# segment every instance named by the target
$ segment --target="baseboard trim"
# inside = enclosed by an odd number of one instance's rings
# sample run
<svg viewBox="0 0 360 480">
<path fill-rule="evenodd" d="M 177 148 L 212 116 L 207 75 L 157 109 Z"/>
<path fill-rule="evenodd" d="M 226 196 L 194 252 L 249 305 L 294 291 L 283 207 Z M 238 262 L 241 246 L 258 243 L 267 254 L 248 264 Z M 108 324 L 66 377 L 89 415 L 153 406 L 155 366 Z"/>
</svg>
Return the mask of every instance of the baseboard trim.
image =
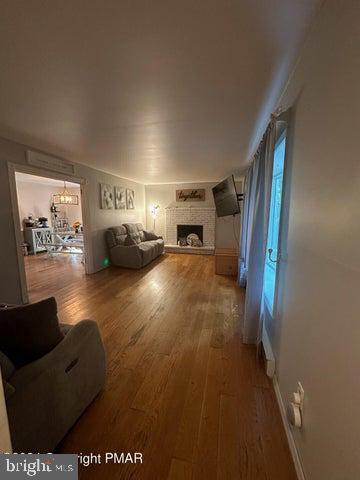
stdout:
<svg viewBox="0 0 360 480">
<path fill-rule="evenodd" d="M 285 406 L 282 398 L 279 386 L 276 375 L 274 375 L 272 380 L 278 404 L 280 411 L 283 424 L 286 433 L 287 439 L 291 454 L 293 459 L 298 480 L 306 480 L 297 448 L 293 437 L 291 431 L 287 418 Z"/>
<path fill-rule="evenodd" d="M 273 378 L 275 374 L 275 365 L 276 365 L 274 356 L 269 338 L 265 327 L 263 328 L 262 337 L 262 343 L 265 355 L 266 363 L 266 373 L 268 377 Z"/>
</svg>

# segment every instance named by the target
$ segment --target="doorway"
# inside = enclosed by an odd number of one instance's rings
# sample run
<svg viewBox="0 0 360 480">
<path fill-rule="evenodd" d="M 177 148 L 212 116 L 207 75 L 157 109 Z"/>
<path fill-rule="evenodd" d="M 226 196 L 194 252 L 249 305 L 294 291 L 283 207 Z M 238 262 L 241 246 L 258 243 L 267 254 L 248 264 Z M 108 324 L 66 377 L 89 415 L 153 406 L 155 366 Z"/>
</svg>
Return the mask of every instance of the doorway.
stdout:
<svg viewBox="0 0 360 480">
<path fill-rule="evenodd" d="M 82 180 L 73 178 L 67 179 L 62 175 L 47 173 L 43 174 L 36 170 L 13 166 L 13 171 L 9 171 L 12 187 L 12 198 L 15 230 L 18 250 L 19 269 L 22 280 L 23 303 L 38 301 L 42 299 L 45 285 L 47 293 L 56 296 L 59 289 L 66 285 L 70 285 L 88 273 L 87 251 L 88 247 L 86 223 L 86 213 Z"/>
</svg>

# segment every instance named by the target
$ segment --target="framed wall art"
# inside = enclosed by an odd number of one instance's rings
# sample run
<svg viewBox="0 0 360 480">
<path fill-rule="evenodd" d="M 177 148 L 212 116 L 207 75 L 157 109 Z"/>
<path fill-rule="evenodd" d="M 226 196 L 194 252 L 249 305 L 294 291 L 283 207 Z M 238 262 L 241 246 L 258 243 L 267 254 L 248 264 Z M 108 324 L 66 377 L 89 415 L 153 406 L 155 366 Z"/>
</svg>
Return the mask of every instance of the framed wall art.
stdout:
<svg viewBox="0 0 360 480">
<path fill-rule="evenodd" d="M 113 188 L 111 185 L 107 184 L 102 184 L 101 182 L 100 186 L 101 202 L 101 209 L 113 209 L 114 207 L 114 193 Z"/>
<path fill-rule="evenodd" d="M 126 201 L 127 209 L 131 209 L 130 210 L 135 208 L 134 197 L 134 190 L 130 189 L 126 189 Z"/>
<path fill-rule="evenodd" d="M 122 187 L 115 186 L 115 209 L 122 210 L 126 209 L 126 189 Z"/>
</svg>

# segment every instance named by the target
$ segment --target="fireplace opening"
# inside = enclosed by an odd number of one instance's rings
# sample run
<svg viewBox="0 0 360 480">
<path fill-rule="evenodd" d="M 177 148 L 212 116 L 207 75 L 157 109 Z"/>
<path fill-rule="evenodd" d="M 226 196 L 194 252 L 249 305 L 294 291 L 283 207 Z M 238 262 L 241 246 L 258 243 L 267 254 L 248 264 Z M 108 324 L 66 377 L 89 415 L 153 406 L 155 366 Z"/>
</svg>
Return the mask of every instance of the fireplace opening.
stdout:
<svg viewBox="0 0 360 480">
<path fill-rule="evenodd" d="M 199 247 L 203 245 L 203 225 L 177 225 L 177 244 L 180 246 L 197 246 Z M 192 238 L 188 236 L 194 234 Z"/>
</svg>

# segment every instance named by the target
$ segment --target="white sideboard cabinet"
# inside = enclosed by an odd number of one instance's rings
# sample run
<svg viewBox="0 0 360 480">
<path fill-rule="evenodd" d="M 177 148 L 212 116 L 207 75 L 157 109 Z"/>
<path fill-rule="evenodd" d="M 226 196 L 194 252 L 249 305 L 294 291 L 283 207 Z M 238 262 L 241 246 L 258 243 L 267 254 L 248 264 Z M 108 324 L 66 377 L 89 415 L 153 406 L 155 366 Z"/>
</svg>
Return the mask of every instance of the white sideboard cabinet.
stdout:
<svg viewBox="0 0 360 480">
<path fill-rule="evenodd" d="M 29 253 L 35 254 L 39 252 L 46 251 L 44 244 L 52 242 L 51 236 L 52 230 L 51 228 L 24 228 L 24 238 L 25 242 L 29 245 Z"/>
</svg>

